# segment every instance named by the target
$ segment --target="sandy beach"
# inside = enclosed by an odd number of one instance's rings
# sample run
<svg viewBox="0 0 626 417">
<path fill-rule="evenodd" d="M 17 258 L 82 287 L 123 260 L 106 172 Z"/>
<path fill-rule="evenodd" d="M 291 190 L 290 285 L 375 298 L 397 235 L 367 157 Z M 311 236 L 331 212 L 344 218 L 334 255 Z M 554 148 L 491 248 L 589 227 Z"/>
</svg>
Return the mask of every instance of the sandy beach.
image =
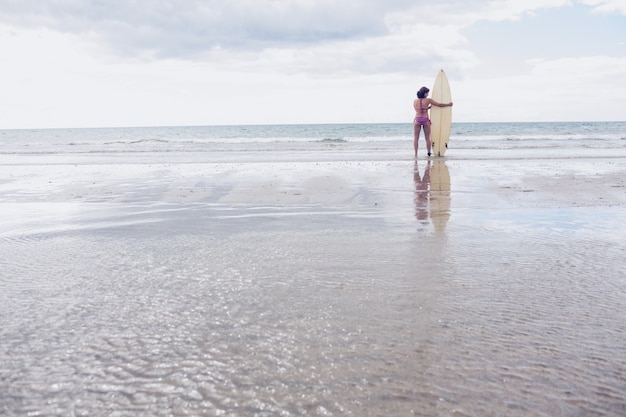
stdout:
<svg viewBox="0 0 626 417">
<path fill-rule="evenodd" d="M 45 1 L 3 1 L 0 6 L 0 395 L 1 417 L 626 417 L 626 0 L 525 1 L 339 1 L 335 0 Z"/>
<path fill-rule="evenodd" d="M 0 166 L 0 248 L 2 252 L 0 362 L 1 408 L 6 415 L 353 415 L 507 415 L 512 416 L 619 415 L 626 412 L 625 387 L 626 295 L 625 266 L 626 162 L 623 158 L 474 160 L 470 159 L 373 160 L 271 161 L 200 163 L 39 163 L 32 157 Z"/>
</svg>

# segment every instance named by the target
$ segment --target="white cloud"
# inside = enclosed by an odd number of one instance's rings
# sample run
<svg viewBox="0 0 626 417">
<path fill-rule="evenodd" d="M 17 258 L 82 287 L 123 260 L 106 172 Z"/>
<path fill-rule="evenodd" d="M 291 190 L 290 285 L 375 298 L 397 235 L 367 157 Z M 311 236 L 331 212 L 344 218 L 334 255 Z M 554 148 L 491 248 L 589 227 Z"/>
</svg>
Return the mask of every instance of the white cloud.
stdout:
<svg viewBox="0 0 626 417">
<path fill-rule="evenodd" d="M 580 3 L 588 5 L 593 7 L 593 11 L 597 13 L 618 13 L 626 16 L 626 1 L 622 0 L 578 0 Z"/>
<path fill-rule="evenodd" d="M 512 76 L 502 76 L 489 79 L 467 79 L 455 86 L 455 116 L 461 120 L 486 121 L 502 120 L 507 121 L 589 121 L 598 120 L 609 121 L 624 120 L 623 110 L 626 106 L 626 99 L 623 94 L 622 86 L 626 86 L 626 57 L 619 58 L 603 56 L 570 58 L 529 62 L 531 69 L 530 73 Z"/>
<path fill-rule="evenodd" d="M 141 55 L 152 54 L 157 57 L 190 57 L 204 53 L 216 47 L 231 49 L 255 50 L 280 45 L 304 45 L 339 39 L 352 39 L 384 34 L 387 30 L 384 22 L 385 14 L 390 11 L 404 9 L 412 3 L 408 0 L 391 0 L 384 2 L 373 0 L 346 0 L 339 2 L 332 0 L 210 0 L 201 2 L 194 0 L 158 0 L 130 1 L 122 0 L 69 2 L 60 0 L 23 0 L 2 8 L 0 18 L 11 24 L 28 24 L 37 27 L 43 26 L 65 32 L 95 34 L 116 51 L 128 55 Z"/>
<path fill-rule="evenodd" d="M 469 2 L 454 0 L 435 3 L 428 1 L 402 0 L 346 0 L 339 2 L 332 0 L 212 0 L 201 2 L 194 0 L 149 0 L 130 2 L 124 0 L 67 2 L 62 0 L 22 0 L 0 10 L 0 18 L 19 26 L 41 27 L 69 34 L 77 34 L 94 44 L 99 41 L 108 47 L 109 54 L 127 58 L 154 59 L 178 58 L 213 63 L 216 67 L 232 71 L 278 71 L 338 76 L 357 73 L 369 74 L 374 73 L 414 72 L 420 68 L 428 74 L 442 66 L 460 70 L 476 65 L 476 60 L 463 35 L 463 29 L 482 20 L 513 20 L 538 9 L 563 6 L 568 0 L 486 0 Z"/>
<path fill-rule="evenodd" d="M 615 56 L 571 57 L 546 51 L 542 55 L 520 58 L 512 51 L 497 50 L 510 44 L 506 42 L 488 43 L 489 67 L 481 61 L 480 48 L 464 34 L 486 22 L 516 22 L 520 34 L 530 30 L 528 18 L 558 7 L 578 7 L 580 3 L 601 8 L 622 3 L 597 0 L 524 0 L 448 0 L 439 2 L 407 0 L 344 0 L 216 0 L 201 2 L 191 0 L 97 1 L 25 0 L 3 4 L 0 10 L 0 90 L 0 127 L 327 122 L 378 122 L 411 120 L 411 101 L 418 86 L 430 84 L 439 68 L 445 68 L 453 86 L 456 121 L 530 120 L 620 119 L 613 109 L 625 105 L 618 93 L 626 88 L 625 63 L 617 51 Z M 577 105 L 576 89 L 587 84 L 597 92 L 584 100 L 595 104 L 588 109 Z M 601 98 L 611 103 L 610 110 L 599 108 Z M 589 15 L 589 36 L 593 36 L 593 15 Z M 489 30 L 509 26 L 493 24 Z"/>
<path fill-rule="evenodd" d="M 321 48 L 330 45 L 330 50 L 342 48 L 342 55 L 356 59 L 366 72 L 372 69 L 367 55 L 374 56 L 382 51 L 387 58 L 396 49 L 393 60 L 406 61 L 406 55 L 427 56 L 437 44 L 437 50 L 457 51 L 459 42 L 464 41 L 460 31 L 479 20 L 497 20 L 518 19 L 524 14 L 540 8 L 557 7 L 568 2 L 564 0 L 530 0 L 523 2 L 516 0 L 475 1 L 470 3 L 456 0 L 436 3 L 428 1 L 402 0 L 390 0 L 383 2 L 376 0 L 212 0 L 201 2 L 194 0 L 147 0 L 130 2 L 125 0 L 67 2 L 63 0 L 21 0 L 0 9 L 0 19 L 17 26 L 43 27 L 65 33 L 87 35 L 92 42 L 98 40 L 109 47 L 112 54 L 129 57 L 178 58 L 194 60 L 210 59 L 229 54 L 241 54 L 244 59 L 269 49 L 272 55 L 278 48 L 297 58 L 301 49 L 310 49 L 311 53 L 319 54 Z M 374 48 L 369 55 L 366 48 Z"/>
<path fill-rule="evenodd" d="M 519 20 L 525 15 L 532 14 L 539 10 L 543 9 L 558 8 L 572 4 L 570 0 L 526 0 L 522 1 L 518 0 L 493 0 L 481 11 L 484 20 L 496 21 L 515 20 Z"/>
</svg>

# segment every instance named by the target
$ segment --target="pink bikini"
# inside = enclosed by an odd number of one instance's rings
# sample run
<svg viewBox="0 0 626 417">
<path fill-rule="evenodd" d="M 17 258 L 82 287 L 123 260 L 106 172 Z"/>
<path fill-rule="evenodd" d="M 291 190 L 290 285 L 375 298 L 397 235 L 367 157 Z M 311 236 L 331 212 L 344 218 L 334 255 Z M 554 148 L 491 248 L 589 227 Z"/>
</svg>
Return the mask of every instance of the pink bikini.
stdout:
<svg viewBox="0 0 626 417">
<path fill-rule="evenodd" d="M 414 124 L 418 124 L 421 126 L 423 126 L 431 123 L 429 118 L 427 117 L 429 116 L 416 116 L 414 120 Z M 419 101 L 419 105 L 420 109 L 419 114 L 424 114 L 425 112 L 422 105 L 422 100 L 420 97 Z"/>
</svg>

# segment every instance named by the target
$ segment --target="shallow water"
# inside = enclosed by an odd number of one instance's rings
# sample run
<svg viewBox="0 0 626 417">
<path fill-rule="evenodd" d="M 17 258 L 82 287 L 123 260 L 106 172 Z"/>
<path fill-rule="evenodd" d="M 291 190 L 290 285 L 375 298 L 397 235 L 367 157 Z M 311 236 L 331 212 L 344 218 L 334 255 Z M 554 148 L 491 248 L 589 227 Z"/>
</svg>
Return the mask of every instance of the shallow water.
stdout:
<svg viewBox="0 0 626 417">
<path fill-rule="evenodd" d="M 254 165 L 233 173 L 222 166 L 218 184 L 188 176 L 195 168 L 180 165 L 180 178 L 167 171 L 158 177 L 150 167 L 130 169 L 134 184 L 115 172 L 107 193 L 85 189 L 76 197 L 63 186 L 40 184 L 39 195 L 5 191 L 2 207 L 12 220 L 0 222 L 0 287 L 0 410 L 6 415 L 190 415 L 261 416 L 320 415 L 613 416 L 626 414 L 626 286 L 624 204 L 601 204 L 594 198 L 575 197 L 581 205 L 546 203 L 541 188 L 519 178 L 545 174 L 553 162 L 522 162 L 510 167 L 520 175 L 504 177 L 501 161 L 466 162 L 453 160 L 447 163 L 452 183 L 448 191 L 422 193 L 425 164 L 420 162 L 416 177 L 412 163 L 344 163 L 337 179 L 310 185 L 339 165 L 309 164 L 283 165 L 280 173 Z M 198 201 L 164 202 L 171 191 L 184 189 L 188 182 L 210 190 Z M 613 161 L 575 161 L 558 171 L 561 176 L 594 168 L 601 176 Z M 307 186 L 335 187 L 331 200 L 313 202 L 303 198 Z M 267 187 L 258 194 L 281 200 L 251 203 L 245 199 L 260 183 Z M 282 185 L 269 187 L 279 176 Z"/>
</svg>

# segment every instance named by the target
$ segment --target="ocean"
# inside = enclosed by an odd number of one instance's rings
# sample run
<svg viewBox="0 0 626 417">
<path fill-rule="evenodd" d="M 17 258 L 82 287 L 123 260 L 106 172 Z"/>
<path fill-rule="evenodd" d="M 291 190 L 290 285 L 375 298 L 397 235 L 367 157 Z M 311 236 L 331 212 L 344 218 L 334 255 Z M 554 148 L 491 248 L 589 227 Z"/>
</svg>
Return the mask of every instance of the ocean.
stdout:
<svg viewBox="0 0 626 417">
<path fill-rule="evenodd" d="M 626 222 L 626 122 L 575 123 L 454 123 L 446 158 L 427 158 L 422 135 L 418 161 L 414 160 L 411 124 L 367 124 L 0 130 L 0 414 L 8 416 L 520 416 L 626 416 Z"/>
<path fill-rule="evenodd" d="M 111 154 L 122 157 L 127 156 L 165 159 L 172 158 L 177 161 L 192 161 L 277 159 L 287 152 L 290 160 L 340 159 L 355 153 L 362 157 L 378 158 L 381 153 L 392 160 L 412 157 L 412 125 L 401 123 L 389 124 L 345 124 L 169 127 L 67 129 L 17 130 L 0 130 L 2 157 L 8 159 L 14 155 L 70 155 L 78 161 L 82 158 L 105 161 Z M 449 158 L 518 158 L 551 156 L 553 151 L 564 157 L 623 157 L 626 147 L 626 122 L 571 122 L 545 123 L 454 123 L 451 135 Z M 420 150 L 425 151 L 423 133 L 420 139 Z"/>
</svg>

